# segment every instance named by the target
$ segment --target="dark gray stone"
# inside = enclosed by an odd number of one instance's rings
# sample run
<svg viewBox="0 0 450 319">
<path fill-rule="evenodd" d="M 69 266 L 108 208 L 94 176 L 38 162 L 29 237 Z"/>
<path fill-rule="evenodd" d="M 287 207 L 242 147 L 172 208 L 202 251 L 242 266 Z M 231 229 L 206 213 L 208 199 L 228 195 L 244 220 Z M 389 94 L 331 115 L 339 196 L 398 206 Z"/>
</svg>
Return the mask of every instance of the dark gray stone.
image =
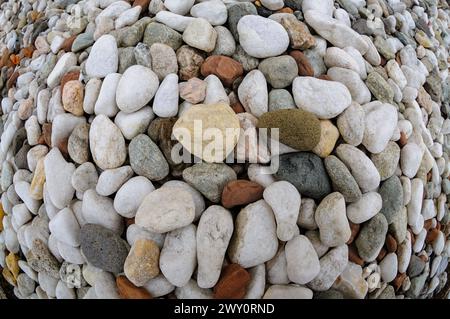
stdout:
<svg viewBox="0 0 450 319">
<path fill-rule="evenodd" d="M 355 242 L 358 252 L 359 256 L 364 260 L 368 262 L 375 260 L 382 248 L 384 244 L 388 228 L 388 224 L 383 214 L 379 213 L 362 226 L 361 230 Z"/>
<path fill-rule="evenodd" d="M 233 35 L 237 42 L 239 38 L 237 30 L 237 25 L 239 21 L 243 16 L 248 15 L 258 15 L 257 10 L 255 6 L 251 3 L 249 2 L 242 2 L 231 5 L 228 9 L 228 23 L 229 29 Z"/>
<path fill-rule="evenodd" d="M 382 183 L 381 187 L 379 189 L 379 193 L 382 198 L 382 208 L 380 212 L 386 217 L 388 224 L 391 224 L 395 218 L 397 214 L 399 214 L 403 206 L 403 188 L 400 179 L 394 175 Z"/>
</svg>

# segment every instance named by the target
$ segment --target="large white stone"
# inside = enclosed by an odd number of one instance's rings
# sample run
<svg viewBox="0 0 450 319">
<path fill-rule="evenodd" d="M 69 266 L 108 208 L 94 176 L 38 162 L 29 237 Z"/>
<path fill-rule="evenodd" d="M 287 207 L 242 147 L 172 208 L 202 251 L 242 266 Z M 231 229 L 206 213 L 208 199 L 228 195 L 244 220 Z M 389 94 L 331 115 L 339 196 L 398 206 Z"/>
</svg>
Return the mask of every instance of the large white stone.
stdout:
<svg viewBox="0 0 450 319">
<path fill-rule="evenodd" d="M 92 47 L 88 58 L 86 62 L 86 72 L 88 76 L 93 77 L 103 78 L 109 74 L 117 72 L 118 67 L 119 57 L 116 39 L 111 35 L 107 34 L 102 36 L 96 41 Z"/>
</svg>

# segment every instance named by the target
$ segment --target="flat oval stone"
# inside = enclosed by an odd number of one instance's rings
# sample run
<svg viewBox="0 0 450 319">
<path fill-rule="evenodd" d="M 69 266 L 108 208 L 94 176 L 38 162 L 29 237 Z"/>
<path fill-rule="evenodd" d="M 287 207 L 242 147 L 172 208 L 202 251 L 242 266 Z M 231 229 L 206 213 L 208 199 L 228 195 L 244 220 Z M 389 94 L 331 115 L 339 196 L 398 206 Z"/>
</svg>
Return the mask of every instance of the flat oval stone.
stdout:
<svg viewBox="0 0 450 319">
<path fill-rule="evenodd" d="M 145 134 L 141 134 L 132 139 L 129 145 L 129 154 L 131 167 L 136 174 L 143 176 L 152 181 L 157 181 L 166 177 L 169 173 L 169 166 L 163 154 L 156 144 Z"/>
<path fill-rule="evenodd" d="M 376 258 L 383 247 L 388 228 L 388 224 L 383 214 L 379 213 L 368 222 L 363 225 L 357 238 L 355 241 L 359 256 L 365 261 L 370 262 L 376 259 Z"/>
<path fill-rule="evenodd" d="M 369 192 L 362 195 L 361 199 L 347 206 L 347 214 L 348 218 L 352 223 L 356 224 L 360 224 L 370 219 L 378 213 L 380 212 L 382 205 L 382 198 L 379 193 L 373 192 Z"/>
<path fill-rule="evenodd" d="M 135 285 L 139 287 L 142 286 L 150 280 L 159 274 L 159 260 L 160 252 L 158 246 L 153 240 L 143 239 L 137 239 L 131 248 L 124 265 L 124 272 L 127 278 Z"/>
<path fill-rule="evenodd" d="M 240 128 L 239 119 L 231 108 L 227 105 L 223 103 L 204 105 L 203 104 L 192 106 L 182 114 L 173 127 L 173 134 L 178 141 L 192 154 L 208 162 L 221 162 L 232 152 L 238 141 L 240 133 Z M 211 135 L 209 139 L 205 138 L 204 135 Z M 214 135 L 211 134 L 214 129 Z"/>
<path fill-rule="evenodd" d="M 286 180 L 295 186 L 300 193 L 300 194 L 313 199 L 321 199 L 331 192 L 331 187 L 329 178 L 321 159 L 315 154 L 304 152 L 285 154 L 280 156 L 280 165 L 278 170 L 274 175 L 280 180 Z"/>
<path fill-rule="evenodd" d="M 96 77 L 103 78 L 108 74 L 117 72 L 119 59 L 118 56 L 118 52 L 117 43 L 115 39 L 112 35 L 107 34 L 100 37 L 93 45 L 88 58 L 86 62 L 86 73 L 91 77 Z"/>
<path fill-rule="evenodd" d="M 81 248 L 89 263 L 96 267 L 112 273 L 119 273 L 123 270 L 123 266 L 127 256 L 129 248 L 124 240 L 114 232 L 99 225 L 91 224 L 86 224 L 81 228 L 80 237 Z"/>
<path fill-rule="evenodd" d="M 298 235 L 286 243 L 285 249 L 287 265 L 287 273 L 290 280 L 298 284 L 306 284 L 315 278 L 320 273 L 320 266 L 319 259 L 315 250 L 308 238 L 302 235 Z"/>
<path fill-rule="evenodd" d="M 339 192 L 343 195 L 346 202 L 354 202 L 360 199 L 362 194 L 356 181 L 346 166 L 334 155 L 330 155 L 324 159 L 325 167 L 330 178 L 334 189 Z"/>
<path fill-rule="evenodd" d="M 392 176 L 393 176 L 398 166 L 400 158 L 400 148 L 397 143 L 390 141 L 382 152 L 377 154 L 372 154 L 371 159 L 375 166 L 379 172 L 381 180 L 382 181 L 386 180 Z"/>
<path fill-rule="evenodd" d="M 226 208 L 230 208 L 241 205 L 246 205 L 256 201 L 263 198 L 263 194 L 264 188 L 260 184 L 253 182 L 245 180 L 234 180 L 227 183 L 223 190 L 221 199 L 222 205 Z"/>
<path fill-rule="evenodd" d="M 180 188 L 165 187 L 154 191 L 146 196 L 137 211 L 135 219 L 136 224 L 152 232 L 163 233 L 189 225 L 194 220 L 195 214 L 195 204 L 192 195 L 188 192 Z"/>
<path fill-rule="evenodd" d="M 400 213 L 404 206 L 403 203 L 403 188 L 400 179 L 394 175 L 382 183 L 381 187 L 379 188 L 378 192 L 381 196 L 382 200 L 382 207 L 380 212 L 386 217 L 388 224 L 391 224 L 397 217 Z"/>
<path fill-rule="evenodd" d="M 284 56 L 274 57 L 268 58 L 264 60 L 259 64 L 258 69 L 263 73 L 266 78 L 268 82 L 272 87 L 277 89 L 286 87 L 292 84 L 294 78 L 298 76 L 298 67 L 296 61 L 292 56 L 288 55 L 282 55 Z"/>
<path fill-rule="evenodd" d="M 259 119 L 257 124 L 258 128 L 279 128 L 279 141 L 282 143 L 300 151 L 311 151 L 319 142 L 321 129 L 320 122 L 316 116 L 312 113 L 297 109 L 285 109 L 264 113 Z"/>
</svg>

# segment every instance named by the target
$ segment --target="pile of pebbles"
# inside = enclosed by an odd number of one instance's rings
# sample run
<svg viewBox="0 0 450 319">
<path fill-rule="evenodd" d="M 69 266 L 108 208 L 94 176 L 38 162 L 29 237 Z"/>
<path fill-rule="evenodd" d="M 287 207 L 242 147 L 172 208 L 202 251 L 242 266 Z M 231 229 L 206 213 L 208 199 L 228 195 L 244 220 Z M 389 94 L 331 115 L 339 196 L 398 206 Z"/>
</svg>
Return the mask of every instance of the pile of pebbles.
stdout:
<svg viewBox="0 0 450 319">
<path fill-rule="evenodd" d="M 445 293 L 450 247 L 450 217 L 448 199 L 450 192 L 450 82 L 449 78 L 450 8 L 445 0 L 129 0 L 0 0 L 1 135 L 0 148 L 0 264 L 6 292 L 18 298 L 378 298 L 430 298 Z M 230 128 L 254 131 L 279 128 L 280 149 L 272 149 L 267 139 L 236 134 L 223 146 L 224 154 L 198 152 L 193 144 L 177 135 L 177 129 L 192 131 L 194 120 L 201 120 L 204 128 L 216 128 L 221 134 Z M 180 164 L 170 156 L 178 141 L 202 162 Z M 279 170 L 269 173 L 266 167 L 277 158 Z M 223 162 L 231 150 L 239 163 Z M 264 150 L 252 162 L 249 155 L 256 150 Z"/>
</svg>

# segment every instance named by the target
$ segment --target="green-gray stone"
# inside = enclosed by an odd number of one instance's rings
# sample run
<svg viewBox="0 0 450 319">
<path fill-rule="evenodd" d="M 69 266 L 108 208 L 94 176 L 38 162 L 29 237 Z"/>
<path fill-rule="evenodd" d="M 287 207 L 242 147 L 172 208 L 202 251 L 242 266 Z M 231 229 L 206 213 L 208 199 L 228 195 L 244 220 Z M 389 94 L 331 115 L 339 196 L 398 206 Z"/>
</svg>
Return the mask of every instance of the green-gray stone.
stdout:
<svg viewBox="0 0 450 319">
<path fill-rule="evenodd" d="M 371 72 L 367 77 L 366 84 L 369 89 L 375 97 L 377 99 L 383 102 L 389 103 L 393 103 L 394 94 L 393 90 L 387 82 L 379 73 L 375 72 Z"/>
<path fill-rule="evenodd" d="M 77 36 L 72 45 L 72 52 L 76 52 L 75 53 L 83 50 L 91 46 L 94 42 L 93 35 L 90 33 L 82 33 Z"/>
<path fill-rule="evenodd" d="M 362 226 L 361 230 L 355 242 L 358 252 L 359 256 L 365 261 L 369 262 L 375 260 L 382 248 L 384 244 L 388 228 L 388 224 L 383 214 L 379 213 Z"/>
<path fill-rule="evenodd" d="M 356 202 L 361 198 L 362 194 L 360 189 L 356 181 L 344 163 L 335 156 L 331 155 L 324 159 L 325 167 L 330 178 L 332 182 L 333 189 L 339 192 L 343 195 L 346 202 Z"/>
<path fill-rule="evenodd" d="M 155 43 L 162 43 L 167 45 L 171 47 L 176 51 L 183 43 L 182 39 L 182 35 L 173 29 L 163 24 L 157 22 L 153 22 L 148 24 L 145 30 L 143 41 L 148 47 Z"/>
<path fill-rule="evenodd" d="M 388 223 L 389 224 L 394 220 L 396 215 L 400 213 L 400 212 L 403 207 L 403 188 L 400 179 L 395 175 L 384 181 L 378 191 L 382 198 L 382 208 L 380 212 L 385 216 Z"/>
</svg>

